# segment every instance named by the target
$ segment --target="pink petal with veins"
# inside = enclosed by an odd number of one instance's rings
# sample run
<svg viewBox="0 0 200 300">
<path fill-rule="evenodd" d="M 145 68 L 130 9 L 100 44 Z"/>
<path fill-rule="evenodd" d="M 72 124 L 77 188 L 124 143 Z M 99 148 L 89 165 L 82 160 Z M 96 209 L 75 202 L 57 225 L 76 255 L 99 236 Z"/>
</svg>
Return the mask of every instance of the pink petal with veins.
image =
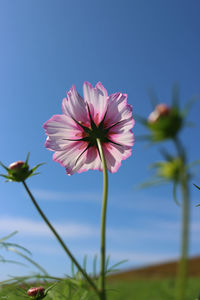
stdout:
<svg viewBox="0 0 200 300">
<path fill-rule="evenodd" d="M 96 125 L 99 125 L 103 118 L 107 109 L 108 101 L 107 91 L 106 90 L 100 82 L 98 83 L 97 84 L 95 88 L 93 88 L 91 84 L 89 82 L 85 82 L 83 85 L 83 89 L 84 99 L 87 104 L 88 104 L 91 114 L 92 118 Z"/>
</svg>

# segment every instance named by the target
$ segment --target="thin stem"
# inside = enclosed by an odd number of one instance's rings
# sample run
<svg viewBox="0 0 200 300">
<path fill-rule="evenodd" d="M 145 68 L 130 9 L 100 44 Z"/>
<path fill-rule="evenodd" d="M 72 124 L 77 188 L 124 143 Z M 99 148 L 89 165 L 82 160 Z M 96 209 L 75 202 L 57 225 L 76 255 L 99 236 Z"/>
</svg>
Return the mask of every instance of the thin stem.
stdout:
<svg viewBox="0 0 200 300">
<path fill-rule="evenodd" d="M 103 194 L 102 205 L 101 224 L 101 249 L 100 254 L 101 259 L 100 264 L 100 292 L 101 294 L 100 299 L 102 300 L 106 300 L 105 283 L 105 269 L 106 249 L 106 219 L 107 205 L 108 185 L 108 178 L 106 162 L 101 143 L 99 139 L 97 139 L 97 144 L 99 152 L 103 167 Z"/>
<path fill-rule="evenodd" d="M 75 258 L 67 247 L 64 242 L 59 235 L 55 229 L 51 224 L 39 206 L 36 201 L 34 197 L 28 187 L 25 181 L 22 181 L 23 184 L 34 205 L 42 218 L 47 225 L 55 236 L 62 247 L 67 254 L 88 282 L 92 287 L 97 294 L 99 295 L 99 292 L 96 286 L 92 280 L 84 270 L 79 264 Z"/>
<path fill-rule="evenodd" d="M 181 179 L 182 204 L 181 237 L 181 250 L 178 270 L 177 277 L 177 300 L 184 300 L 185 298 L 186 287 L 187 281 L 187 266 L 188 253 L 189 231 L 189 220 L 190 216 L 189 195 L 188 180 L 188 176 L 186 168 L 186 155 L 183 147 L 178 139 L 175 139 L 175 144 L 177 148 L 178 153 L 180 157 L 183 161 L 183 169 Z"/>
</svg>

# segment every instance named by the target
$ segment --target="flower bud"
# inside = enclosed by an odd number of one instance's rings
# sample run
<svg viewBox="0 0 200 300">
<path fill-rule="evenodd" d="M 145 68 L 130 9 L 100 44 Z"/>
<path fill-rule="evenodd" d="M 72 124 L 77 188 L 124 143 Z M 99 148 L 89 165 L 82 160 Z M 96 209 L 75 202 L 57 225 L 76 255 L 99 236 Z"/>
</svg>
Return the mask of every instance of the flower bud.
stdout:
<svg viewBox="0 0 200 300">
<path fill-rule="evenodd" d="M 45 289 L 42 287 L 34 287 L 30 288 L 27 292 L 27 295 L 31 297 L 33 299 L 42 299 L 45 295 Z"/>
<path fill-rule="evenodd" d="M 15 171 L 20 170 L 18 169 L 22 169 L 21 168 L 24 164 L 24 162 L 22 161 L 18 161 L 11 163 L 8 168 L 9 169 Z"/>
<path fill-rule="evenodd" d="M 31 169 L 29 167 L 28 162 L 29 156 L 29 152 L 25 161 L 25 162 L 20 160 L 12 163 L 7 167 L 1 162 L 0 161 L 0 166 L 2 166 L 7 172 L 7 174 L 0 174 L 0 176 L 1 176 L 7 179 L 7 181 L 20 182 L 24 182 L 27 178 L 40 173 L 35 173 L 36 169 L 40 166 L 44 164 L 42 163 L 41 163 L 35 166 Z"/>
<path fill-rule="evenodd" d="M 11 163 L 8 168 L 8 172 L 12 179 L 13 180 L 18 182 L 23 181 L 29 176 L 30 172 L 29 167 L 27 163 L 22 161 L 17 161 L 12 163 Z"/>
<path fill-rule="evenodd" d="M 171 110 L 166 104 L 162 103 L 158 105 L 157 105 L 155 109 L 156 109 L 157 112 L 159 112 L 160 116 L 164 116 L 169 114 Z"/>
<path fill-rule="evenodd" d="M 159 119 L 161 117 L 169 115 L 171 110 L 166 104 L 162 103 L 156 106 L 154 111 L 150 114 L 148 118 L 148 122 L 153 123 L 157 122 Z"/>
<path fill-rule="evenodd" d="M 178 109 L 178 108 L 174 106 L 170 107 L 163 103 L 161 103 L 155 107 L 155 110 L 150 114 L 146 123 L 147 127 L 150 129 L 151 133 L 151 139 L 156 142 L 161 141 L 168 139 L 174 139 L 181 129 L 183 125 L 183 118 L 181 113 Z"/>
</svg>

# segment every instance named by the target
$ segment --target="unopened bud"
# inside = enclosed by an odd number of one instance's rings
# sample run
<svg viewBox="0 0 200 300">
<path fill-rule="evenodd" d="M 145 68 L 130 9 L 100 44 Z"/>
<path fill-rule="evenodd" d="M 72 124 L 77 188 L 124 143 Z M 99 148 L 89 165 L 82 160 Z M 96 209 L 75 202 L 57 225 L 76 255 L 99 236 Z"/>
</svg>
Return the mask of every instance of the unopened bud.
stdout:
<svg viewBox="0 0 200 300">
<path fill-rule="evenodd" d="M 161 116 L 168 115 L 169 114 L 171 110 L 166 104 L 162 103 L 158 105 L 157 105 L 155 109 L 160 115 Z"/>
<path fill-rule="evenodd" d="M 8 168 L 11 170 L 16 170 L 16 171 L 20 169 L 24 164 L 24 162 L 22 161 L 18 161 L 11 163 Z"/>
<path fill-rule="evenodd" d="M 153 123 L 157 122 L 160 117 L 169 115 L 169 114 L 171 110 L 166 104 L 162 103 L 156 106 L 154 111 L 149 115 L 148 119 L 149 123 Z"/>
<path fill-rule="evenodd" d="M 34 299 L 42 299 L 44 297 L 45 293 L 45 289 L 42 287 L 33 287 L 31 288 L 27 291 L 27 295 L 33 298 Z"/>
</svg>

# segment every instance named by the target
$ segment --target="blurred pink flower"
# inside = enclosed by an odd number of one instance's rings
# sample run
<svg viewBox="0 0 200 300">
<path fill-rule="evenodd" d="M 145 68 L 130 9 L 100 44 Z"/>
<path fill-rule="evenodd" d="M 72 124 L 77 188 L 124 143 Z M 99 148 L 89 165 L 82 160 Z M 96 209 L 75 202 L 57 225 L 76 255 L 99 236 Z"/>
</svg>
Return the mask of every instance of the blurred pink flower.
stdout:
<svg viewBox="0 0 200 300">
<path fill-rule="evenodd" d="M 48 137 L 45 144 L 46 148 L 55 152 L 52 159 L 65 167 L 67 174 L 71 175 L 76 172 L 80 173 L 92 169 L 96 169 L 102 171 L 102 165 L 98 151 L 96 139 L 99 138 L 101 142 L 106 160 L 107 167 L 110 172 L 116 172 L 121 165 L 121 161 L 127 158 L 131 155 L 132 147 L 134 143 L 134 137 L 131 129 L 134 124 L 131 106 L 127 104 L 127 95 L 120 93 L 111 94 L 109 97 L 106 90 L 99 81 L 94 89 L 90 83 L 84 82 L 83 89 L 84 99 L 78 94 L 74 85 L 67 94 L 67 98 L 64 98 L 62 104 L 63 115 L 55 115 L 44 124 L 43 126 Z"/>
</svg>

